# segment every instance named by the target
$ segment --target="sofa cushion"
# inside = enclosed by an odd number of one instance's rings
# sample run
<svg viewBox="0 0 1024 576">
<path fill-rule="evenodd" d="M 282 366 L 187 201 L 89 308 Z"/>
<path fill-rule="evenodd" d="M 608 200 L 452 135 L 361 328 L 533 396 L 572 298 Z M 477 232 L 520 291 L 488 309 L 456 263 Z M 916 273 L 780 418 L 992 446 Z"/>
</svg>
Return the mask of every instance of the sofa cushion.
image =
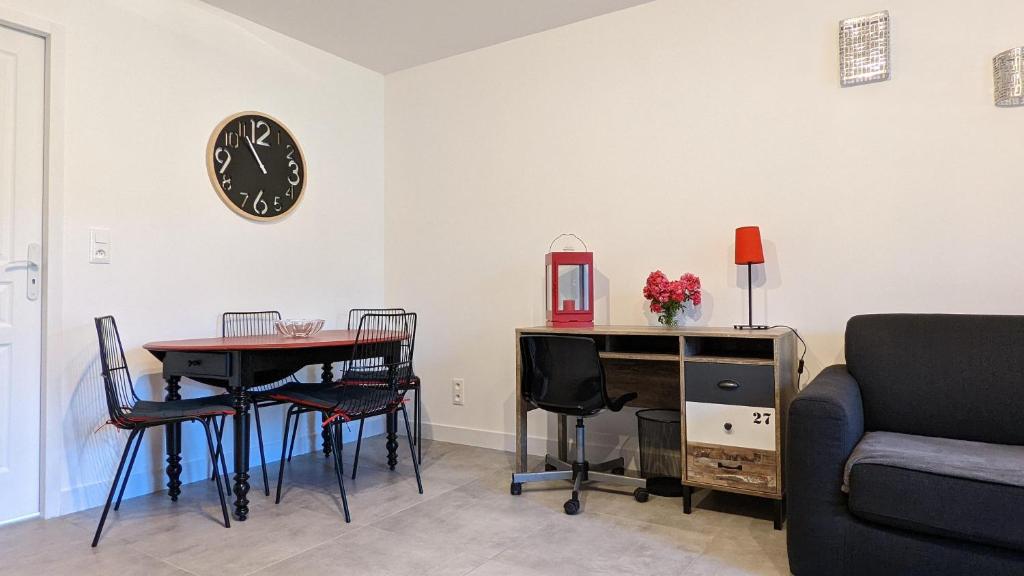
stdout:
<svg viewBox="0 0 1024 576">
<path fill-rule="evenodd" d="M 927 438 L 875 432 L 867 434 L 851 456 L 847 469 L 847 480 L 844 487 L 849 493 L 848 505 L 854 515 L 864 520 L 902 529 L 1024 551 L 1024 522 L 1019 521 L 1024 505 L 1024 447 L 1000 446 L 938 438 Z"/>
<path fill-rule="evenodd" d="M 1018 425 L 1024 410 L 1024 316 L 912 314 L 881 314 L 852 317 L 846 326 L 846 354 L 847 369 L 860 385 L 866 429 L 1006 444 L 1024 445 L 1024 426 Z"/>
</svg>

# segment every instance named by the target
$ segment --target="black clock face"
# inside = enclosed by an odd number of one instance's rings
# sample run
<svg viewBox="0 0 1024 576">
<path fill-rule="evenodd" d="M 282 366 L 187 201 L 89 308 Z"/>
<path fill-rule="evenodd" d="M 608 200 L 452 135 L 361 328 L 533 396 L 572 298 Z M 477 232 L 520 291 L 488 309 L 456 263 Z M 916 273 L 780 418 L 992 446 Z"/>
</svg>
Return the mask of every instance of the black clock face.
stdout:
<svg viewBox="0 0 1024 576">
<path fill-rule="evenodd" d="M 298 144 L 284 126 L 274 119 L 258 113 L 247 112 L 227 118 L 214 132 L 208 147 L 207 166 L 212 183 L 228 206 L 241 215 L 254 220 L 269 220 L 283 216 L 298 204 L 304 189 L 306 174 L 304 160 Z"/>
</svg>

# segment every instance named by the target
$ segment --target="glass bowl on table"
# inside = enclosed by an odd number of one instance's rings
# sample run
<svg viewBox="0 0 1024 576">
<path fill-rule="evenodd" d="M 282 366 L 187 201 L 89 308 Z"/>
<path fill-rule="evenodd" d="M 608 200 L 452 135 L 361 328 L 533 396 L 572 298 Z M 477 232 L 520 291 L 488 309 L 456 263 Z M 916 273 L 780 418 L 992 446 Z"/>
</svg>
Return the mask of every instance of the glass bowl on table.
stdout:
<svg viewBox="0 0 1024 576">
<path fill-rule="evenodd" d="M 279 334 L 290 337 L 294 337 L 298 338 L 311 336 L 317 333 L 322 329 L 324 322 L 322 319 L 283 319 L 275 322 L 275 327 Z"/>
</svg>

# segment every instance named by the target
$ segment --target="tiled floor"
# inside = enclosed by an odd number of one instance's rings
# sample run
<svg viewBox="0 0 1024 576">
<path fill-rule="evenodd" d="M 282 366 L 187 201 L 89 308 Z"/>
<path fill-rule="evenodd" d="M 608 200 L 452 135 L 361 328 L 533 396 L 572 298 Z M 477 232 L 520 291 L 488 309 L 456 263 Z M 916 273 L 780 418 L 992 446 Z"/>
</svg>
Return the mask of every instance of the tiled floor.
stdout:
<svg viewBox="0 0 1024 576">
<path fill-rule="evenodd" d="M 53 574 L 140 576 L 187 575 L 233 576 L 246 574 L 295 576 L 300 574 L 529 576 L 583 574 L 648 575 L 788 575 L 784 532 L 772 530 L 769 503 L 734 495 L 697 493 L 693 515 L 682 515 L 679 499 L 653 497 L 643 505 L 619 488 L 584 492 L 582 514 L 570 518 L 561 511 L 569 491 L 562 485 L 525 486 L 522 497 L 508 494 L 512 454 L 439 442 L 424 444 L 424 494 L 419 496 L 407 457 L 393 473 L 383 464 L 383 441 L 377 437 L 365 444 L 357 481 L 347 481 L 353 523 L 343 523 L 336 482 L 327 460 L 320 456 L 295 457 L 287 470 L 284 498 L 280 506 L 263 496 L 259 479 L 251 494 L 251 519 L 224 529 L 213 483 L 201 482 L 185 486 L 180 501 L 172 504 L 163 492 L 124 501 L 120 512 L 111 514 L 99 548 L 89 547 L 99 508 L 48 521 L 34 521 L 0 528 L 0 575 Z M 353 451 L 346 450 L 347 468 Z"/>
</svg>

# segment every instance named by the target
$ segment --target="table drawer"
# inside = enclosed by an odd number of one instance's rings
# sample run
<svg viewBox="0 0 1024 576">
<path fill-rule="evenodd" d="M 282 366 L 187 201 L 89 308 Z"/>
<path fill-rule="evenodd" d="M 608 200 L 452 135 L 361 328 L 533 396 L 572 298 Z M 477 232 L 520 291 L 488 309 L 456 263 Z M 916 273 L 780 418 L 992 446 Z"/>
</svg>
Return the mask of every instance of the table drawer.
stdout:
<svg viewBox="0 0 1024 576">
<path fill-rule="evenodd" d="M 774 494 L 778 491 L 777 453 L 772 451 L 688 442 L 686 457 L 687 461 L 686 480 L 703 484 L 763 492 Z"/>
<path fill-rule="evenodd" d="M 752 365 L 704 362 L 687 362 L 684 368 L 686 401 L 690 401 L 775 408 L 774 367 L 769 365 Z"/>
<path fill-rule="evenodd" d="M 776 417 L 775 410 L 756 406 L 739 406 L 698 402 L 690 402 L 688 397 L 686 404 L 686 438 L 688 443 L 693 442 L 715 445 L 722 445 L 772 451 L 776 450 Z"/>
<path fill-rule="evenodd" d="M 169 353 L 164 360 L 165 372 L 181 375 L 195 376 L 230 377 L 230 356 L 226 353 L 203 353 L 191 352 L 189 353 Z"/>
</svg>

